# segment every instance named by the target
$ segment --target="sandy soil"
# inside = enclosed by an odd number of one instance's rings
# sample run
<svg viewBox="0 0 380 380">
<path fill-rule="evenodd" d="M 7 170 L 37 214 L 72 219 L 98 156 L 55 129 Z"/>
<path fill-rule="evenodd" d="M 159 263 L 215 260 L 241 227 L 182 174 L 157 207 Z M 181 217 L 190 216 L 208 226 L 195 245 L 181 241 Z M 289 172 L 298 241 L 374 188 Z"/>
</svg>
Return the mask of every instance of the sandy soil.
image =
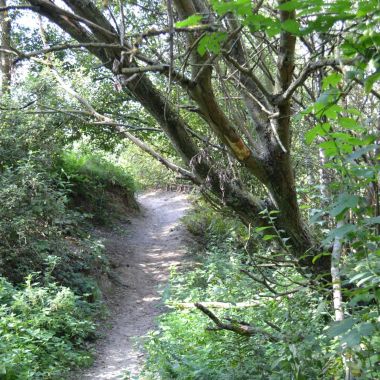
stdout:
<svg viewBox="0 0 380 380">
<path fill-rule="evenodd" d="M 110 258 L 116 278 L 126 286 L 112 286 L 105 290 L 106 301 L 111 311 L 111 315 L 102 330 L 104 338 L 96 342 L 96 358 L 92 367 L 82 373 L 73 375 L 72 380 L 93 379 L 122 379 L 124 374 L 129 373 L 131 379 L 139 379 L 139 371 L 144 360 L 144 354 L 138 343 L 145 334 L 155 327 L 155 318 L 166 309 L 160 301 L 162 291 L 167 282 L 171 267 L 180 265 L 185 262 L 184 256 L 189 237 L 183 227 L 179 225 L 179 220 L 189 208 L 189 203 L 186 195 L 177 193 L 151 192 L 143 195 L 138 198 L 142 210 L 141 214 L 130 219 L 130 223 L 120 225 L 116 232 L 99 231 L 101 235 L 105 240 L 106 249 Z"/>
</svg>

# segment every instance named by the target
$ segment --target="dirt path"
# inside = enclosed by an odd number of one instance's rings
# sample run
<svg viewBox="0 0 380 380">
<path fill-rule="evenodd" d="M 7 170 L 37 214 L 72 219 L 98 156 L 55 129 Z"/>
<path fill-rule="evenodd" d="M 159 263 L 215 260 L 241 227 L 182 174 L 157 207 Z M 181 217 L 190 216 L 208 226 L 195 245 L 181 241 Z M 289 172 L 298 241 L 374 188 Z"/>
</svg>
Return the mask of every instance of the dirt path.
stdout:
<svg viewBox="0 0 380 380">
<path fill-rule="evenodd" d="M 105 240 L 105 245 L 116 275 L 126 286 L 112 287 L 106 294 L 106 299 L 111 311 L 111 316 L 108 322 L 109 327 L 103 329 L 104 338 L 97 342 L 96 359 L 94 365 L 88 370 L 72 379 L 78 380 L 85 379 L 122 379 L 124 374 L 129 372 L 131 379 L 137 379 L 144 357 L 143 353 L 136 345 L 136 338 L 142 337 L 154 327 L 156 317 L 164 311 L 164 307 L 160 302 L 161 289 L 167 284 L 170 267 L 181 264 L 184 260 L 185 242 L 188 238 L 186 232 L 179 224 L 179 218 L 183 216 L 189 206 L 186 195 L 177 193 L 153 192 L 142 195 L 138 199 L 142 209 L 141 215 L 131 219 L 131 223 L 121 225 L 117 232 L 102 232 L 102 236 Z"/>
</svg>

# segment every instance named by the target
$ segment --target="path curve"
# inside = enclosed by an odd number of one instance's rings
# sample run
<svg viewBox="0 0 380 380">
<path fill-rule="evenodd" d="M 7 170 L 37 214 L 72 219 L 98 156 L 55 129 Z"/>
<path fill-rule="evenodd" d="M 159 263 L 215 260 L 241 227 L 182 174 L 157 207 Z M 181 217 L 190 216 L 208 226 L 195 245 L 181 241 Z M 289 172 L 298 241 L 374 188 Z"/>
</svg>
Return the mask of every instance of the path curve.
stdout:
<svg viewBox="0 0 380 380">
<path fill-rule="evenodd" d="M 73 379 L 115 380 L 122 379 L 126 372 L 130 374 L 130 379 L 137 379 L 144 359 L 144 355 L 140 348 L 136 347 L 136 339 L 140 338 L 155 327 L 155 318 L 164 311 L 164 307 L 160 301 L 161 297 L 161 291 L 167 282 L 171 266 L 179 266 L 184 260 L 186 241 L 189 237 L 183 227 L 179 224 L 179 220 L 190 207 L 186 194 L 159 192 L 150 192 L 142 195 L 138 198 L 142 211 L 140 215 L 131 219 L 130 223 L 121 225 L 117 232 L 101 232 L 115 274 L 126 286 L 113 287 L 105 292 L 107 303 L 111 311 L 111 315 L 108 321 L 109 327 L 103 329 L 104 338 L 97 342 L 95 360 L 93 366 Z"/>
</svg>

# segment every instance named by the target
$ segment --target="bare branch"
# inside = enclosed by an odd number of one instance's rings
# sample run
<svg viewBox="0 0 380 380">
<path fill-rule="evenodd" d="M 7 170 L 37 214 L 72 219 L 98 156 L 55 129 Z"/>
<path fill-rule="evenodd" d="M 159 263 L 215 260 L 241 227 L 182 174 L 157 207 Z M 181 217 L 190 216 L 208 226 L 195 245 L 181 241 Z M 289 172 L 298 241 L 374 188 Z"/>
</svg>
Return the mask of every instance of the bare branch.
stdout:
<svg viewBox="0 0 380 380">
<path fill-rule="evenodd" d="M 79 16 L 61 8 L 50 2 L 43 0 L 33 1 L 38 5 L 31 8 L 35 11 L 40 13 L 41 9 L 40 8 L 39 3 L 43 3 L 43 6 L 51 12 L 56 13 L 56 16 L 59 16 L 72 19 L 85 24 L 86 25 L 91 28 L 93 28 L 104 33 L 109 36 L 113 37 L 117 37 L 114 33 L 91 21 L 84 17 Z"/>
<path fill-rule="evenodd" d="M 336 67 L 342 65 L 353 65 L 358 59 L 348 59 L 344 60 L 338 59 L 327 59 L 322 61 L 312 62 L 308 63 L 305 67 L 297 77 L 295 81 L 291 83 L 287 89 L 281 94 L 277 96 L 273 100 L 275 104 L 280 104 L 290 99 L 290 98 L 296 90 L 299 87 L 304 84 L 304 83 L 308 78 L 311 73 L 321 68 L 329 66 Z"/>
<path fill-rule="evenodd" d="M 213 312 L 200 303 L 195 303 L 196 308 L 197 308 L 210 318 L 215 324 L 217 328 L 211 328 L 208 330 L 228 330 L 243 336 L 263 335 L 266 338 L 273 342 L 277 342 L 281 340 L 276 336 L 267 332 L 267 331 L 260 329 L 254 327 L 245 323 L 232 320 L 232 323 L 225 323 L 220 320 Z"/>
<path fill-rule="evenodd" d="M 242 302 L 233 303 L 229 302 L 220 302 L 211 301 L 207 302 L 201 302 L 202 305 L 208 308 L 229 309 L 235 309 L 255 307 L 259 306 L 262 304 L 258 301 Z M 174 303 L 170 303 L 169 306 L 175 307 L 181 309 L 190 309 L 197 308 L 196 303 L 188 302 L 176 302 Z"/>
<path fill-rule="evenodd" d="M 271 287 L 265 279 L 261 279 L 255 276 L 250 272 L 248 270 L 242 269 L 241 268 L 241 272 L 245 274 L 253 280 L 265 286 L 270 292 L 276 296 L 284 296 L 296 293 L 305 287 L 301 286 L 295 289 L 289 290 L 291 291 L 282 292 L 278 292 L 272 287 Z"/>
<path fill-rule="evenodd" d="M 174 171 L 190 179 L 195 183 L 199 183 L 200 181 L 193 173 L 183 168 L 164 158 L 141 140 L 127 131 L 117 122 L 97 112 L 93 106 L 84 98 L 80 95 L 62 78 L 54 67 L 50 64 L 48 65 L 56 79 L 60 85 L 66 92 L 79 101 L 79 102 L 86 110 L 90 114 L 99 122 L 102 124 L 106 124 L 114 127 L 117 132 L 131 141 L 141 149 L 160 162 L 169 169 Z"/>
<path fill-rule="evenodd" d="M 261 82 L 253 73 L 253 68 L 246 68 L 239 64 L 239 62 L 233 58 L 230 54 L 225 54 L 224 56 L 227 61 L 229 62 L 236 68 L 241 72 L 250 78 L 260 90 L 267 99 L 267 100 L 271 101 L 273 97 L 266 89 Z"/>
<path fill-rule="evenodd" d="M 197 32 L 202 31 L 214 32 L 218 30 L 217 26 L 212 24 L 201 24 L 203 25 L 198 25 L 187 27 L 173 27 L 172 31 L 178 33 L 193 33 Z M 164 34 L 168 34 L 172 33 L 170 28 L 157 29 L 153 28 L 141 33 L 128 34 L 126 37 L 133 38 L 146 39 L 144 38 L 159 36 Z"/>
<path fill-rule="evenodd" d="M 158 65 L 153 65 L 134 67 L 127 67 L 121 69 L 121 73 L 127 75 L 140 74 L 146 72 L 159 72 L 164 74 L 168 76 L 175 81 L 177 81 L 181 84 L 186 87 L 193 86 L 195 85 L 193 81 L 186 77 L 186 76 L 171 68 L 170 65 L 156 64 Z"/>
<path fill-rule="evenodd" d="M 0 7 L 0 12 L 7 12 L 11 10 L 26 10 L 37 11 L 39 8 L 35 6 L 19 5 L 14 5 L 10 6 Z"/>
<path fill-rule="evenodd" d="M 112 44 L 93 42 L 86 43 L 68 43 L 57 45 L 51 47 L 38 50 L 26 53 L 23 53 L 15 49 L 9 52 L 20 56 L 14 60 L 14 64 L 22 60 L 31 58 L 36 56 L 58 51 L 70 49 L 78 49 L 91 47 L 106 48 L 116 48 L 127 51 L 131 50 L 126 47 L 119 44 Z M 4 47 L 0 47 L 1 50 Z"/>
</svg>

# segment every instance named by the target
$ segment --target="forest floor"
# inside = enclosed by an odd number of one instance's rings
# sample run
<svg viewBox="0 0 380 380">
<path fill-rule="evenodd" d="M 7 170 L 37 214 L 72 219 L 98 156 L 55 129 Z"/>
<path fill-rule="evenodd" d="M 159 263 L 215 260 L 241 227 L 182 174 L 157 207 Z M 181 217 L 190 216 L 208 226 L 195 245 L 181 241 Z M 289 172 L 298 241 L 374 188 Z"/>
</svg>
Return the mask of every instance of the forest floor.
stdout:
<svg viewBox="0 0 380 380">
<path fill-rule="evenodd" d="M 72 380 L 91 379 L 139 379 L 139 373 L 144 361 L 144 354 L 141 344 L 144 336 L 155 327 L 155 319 L 166 310 L 161 300 L 163 289 L 167 283 L 171 267 L 185 264 L 186 247 L 191 239 L 184 227 L 179 223 L 180 219 L 190 207 L 186 194 L 162 192 L 151 192 L 140 195 L 138 199 L 142 212 L 126 221 L 110 231 L 104 230 L 97 231 L 99 236 L 104 239 L 107 254 L 110 260 L 113 274 L 119 285 L 103 284 L 105 300 L 111 314 L 101 329 L 102 338 L 96 342 L 95 361 L 91 368 L 73 375 Z"/>
</svg>

